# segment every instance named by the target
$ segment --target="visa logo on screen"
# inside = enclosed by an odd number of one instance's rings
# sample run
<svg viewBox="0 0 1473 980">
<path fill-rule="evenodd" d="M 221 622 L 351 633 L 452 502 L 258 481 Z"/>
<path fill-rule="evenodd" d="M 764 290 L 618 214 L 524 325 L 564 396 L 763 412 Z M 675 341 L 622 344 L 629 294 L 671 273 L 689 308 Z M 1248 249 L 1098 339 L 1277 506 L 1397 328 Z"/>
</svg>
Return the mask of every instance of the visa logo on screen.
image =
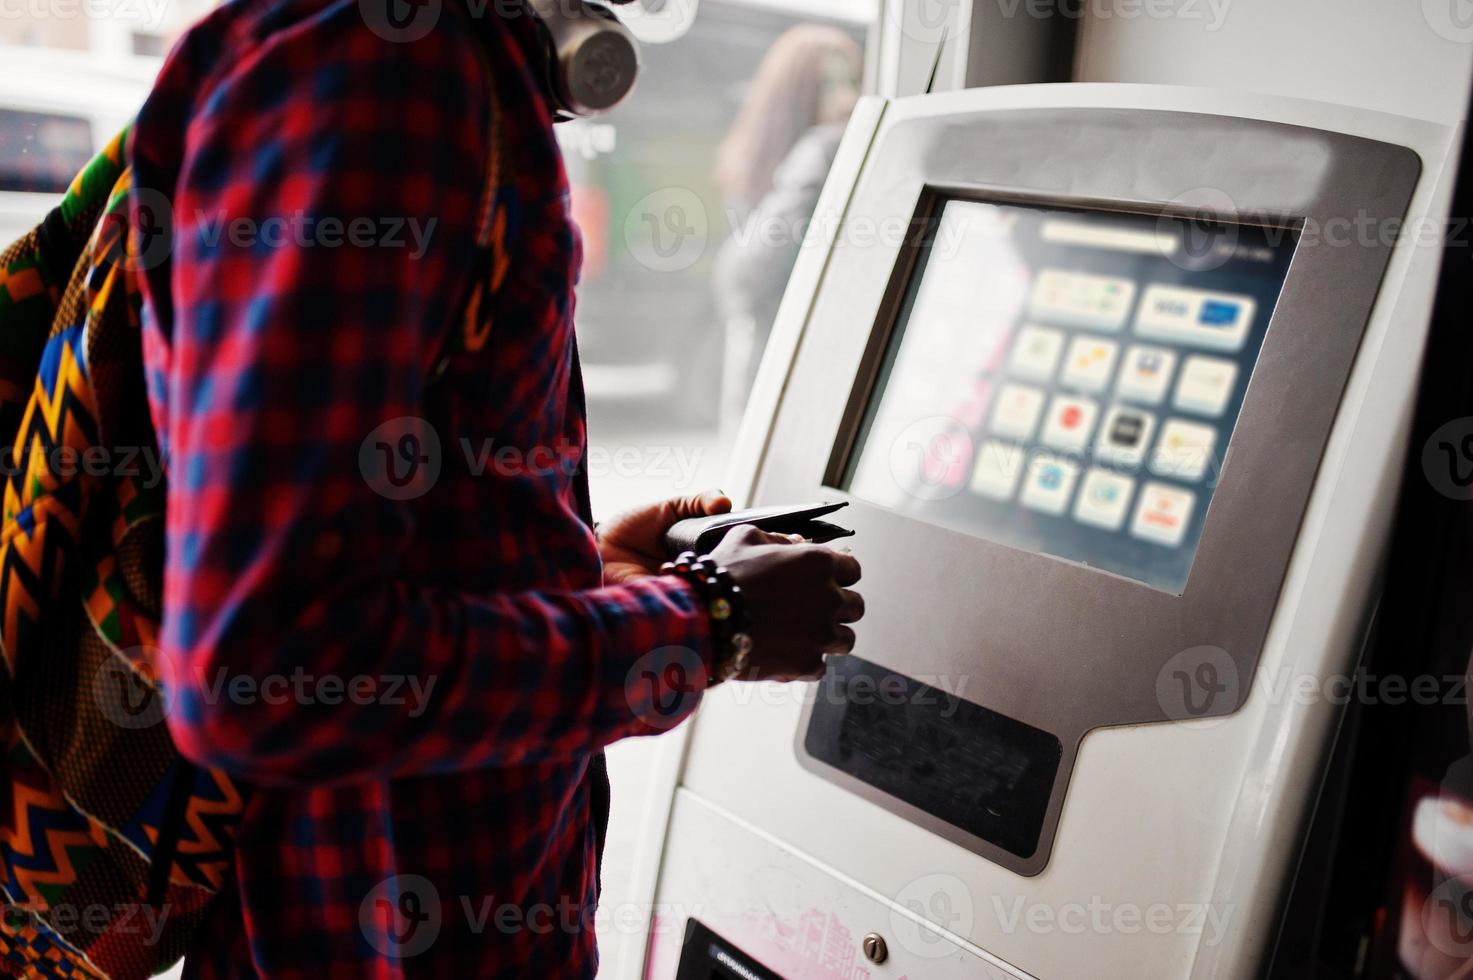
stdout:
<svg viewBox="0 0 1473 980">
<path fill-rule="evenodd" d="M 1136 322 L 1136 331 L 1141 336 L 1221 350 L 1238 350 L 1246 340 L 1256 312 L 1256 300 L 1248 295 L 1205 291 L 1175 285 L 1153 284 L 1146 288 Z"/>
</svg>

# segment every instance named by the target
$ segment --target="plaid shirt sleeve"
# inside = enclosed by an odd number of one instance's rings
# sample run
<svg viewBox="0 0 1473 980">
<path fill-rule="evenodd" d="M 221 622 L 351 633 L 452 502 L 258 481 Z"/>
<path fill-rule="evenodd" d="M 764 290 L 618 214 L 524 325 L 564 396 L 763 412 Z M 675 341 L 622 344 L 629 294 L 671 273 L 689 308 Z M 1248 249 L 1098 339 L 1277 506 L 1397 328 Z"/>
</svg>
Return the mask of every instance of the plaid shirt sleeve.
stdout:
<svg viewBox="0 0 1473 980">
<path fill-rule="evenodd" d="M 313 785 L 574 758 L 623 737 L 670 727 L 669 716 L 653 723 L 636 677 L 664 675 L 671 659 L 709 658 L 708 624 L 689 587 L 671 577 L 584 591 L 473 594 L 402 575 L 397 557 L 414 544 L 413 513 L 373 489 L 358 465 L 363 439 L 388 419 L 425 415 L 425 387 L 447 329 L 458 315 L 477 265 L 476 220 L 487 161 L 489 99 L 483 57 L 468 31 L 437 29 L 414 43 L 387 43 L 359 24 L 344 23 L 261 47 L 190 96 L 182 157 L 172 188 L 174 242 L 163 297 L 155 280 L 149 304 L 170 310 L 168 335 L 148 341 L 150 385 L 169 473 L 161 670 L 170 698 L 169 727 L 183 753 L 262 784 Z M 354 694 L 363 677 L 434 684 L 418 713 Z M 382 236 L 394 221 L 432 231 L 421 243 L 405 230 L 401 247 L 350 239 L 355 218 Z M 293 679 L 338 679 L 334 703 L 292 697 Z M 684 693 L 697 693 L 705 672 L 695 669 Z M 352 19 L 355 4 L 342 4 L 329 15 Z"/>
</svg>

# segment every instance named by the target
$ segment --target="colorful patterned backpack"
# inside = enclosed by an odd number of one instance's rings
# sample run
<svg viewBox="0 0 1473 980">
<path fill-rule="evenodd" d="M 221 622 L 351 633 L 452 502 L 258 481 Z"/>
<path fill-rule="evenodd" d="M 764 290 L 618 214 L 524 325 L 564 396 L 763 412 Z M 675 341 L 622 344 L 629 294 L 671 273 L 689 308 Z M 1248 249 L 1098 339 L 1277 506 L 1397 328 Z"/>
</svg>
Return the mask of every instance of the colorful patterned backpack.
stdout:
<svg viewBox="0 0 1473 980">
<path fill-rule="evenodd" d="M 153 655 L 159 621 L 163 546 L 164 475 L 144 391 L 136 268 L 128 240 L 126 130 L 88 165 L 42 224 L 0 254 L 0 441 L 3 512 L 0 546 L 0 745 L 5 754 L 0 777 L 0 900 L 0 973 L 31 977 L 146 977 L 179 959 L 228 875 L 245 791 L 222 772 L 194 766 L 178 755 L 164 722 L 164 701 L 154 682 Z"/>
</svg>

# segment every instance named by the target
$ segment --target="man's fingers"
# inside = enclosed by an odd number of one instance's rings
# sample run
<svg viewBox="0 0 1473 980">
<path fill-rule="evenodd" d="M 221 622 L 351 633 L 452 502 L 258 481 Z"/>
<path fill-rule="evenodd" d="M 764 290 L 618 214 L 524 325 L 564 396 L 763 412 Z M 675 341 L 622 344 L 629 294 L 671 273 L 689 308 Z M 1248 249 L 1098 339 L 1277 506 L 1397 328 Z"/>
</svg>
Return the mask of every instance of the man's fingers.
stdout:
<svg viewBox="0 0 1473 980">
<path fill-rule="evenodd" d="M 726 513 L 732 509 L 732 501 L 722 491 L 713 489 L 684 497 L 674 498 L 665 502 L 662 506 L 663 512 L 662 517 L 667 527 L 681 520 L 698 517 Z"/>
<path fill-rule="evenodd" d="M 855 623 L 863 617 L 865 609 L 864 601 L 860 593 L 847 589 L 840 589 L 840 595 L 841 599 L 839 611 L 836 620 L 841 623 Z"/>
<path fill-rule="evenodd" d="M 732 528 L 727 534 L 734 536 L 735 540 L 746 546 L 769 545 L 789 545 L 803 541 L 799 537 L 765 531 L 755 525 L 743 524 Z"/>
<path fill-rule="evenodd" d="M 854 648 L 856 641 L 856 634 L 850 627 L 838 624 L 835 628 L 835 637 L 824 648 L 825 653 L 838 654 L 850 654 Z"/>
<path fill-rule="evenodd" d="M 861 568 L 859 562 L 851 555 L 835 552 L 833 556 L 835 581 L 841 586 L 849 586 L 858 582 L 861 577 Z"/>
<path fill-rule="evenodd" d="M 712 515 L 727 513 L 731 511 L 733 505 L 731 500 L 723 491 L 713 489 L 701 492 L 696 498 L 700 509 L 695 516 Z"/>
</svg>

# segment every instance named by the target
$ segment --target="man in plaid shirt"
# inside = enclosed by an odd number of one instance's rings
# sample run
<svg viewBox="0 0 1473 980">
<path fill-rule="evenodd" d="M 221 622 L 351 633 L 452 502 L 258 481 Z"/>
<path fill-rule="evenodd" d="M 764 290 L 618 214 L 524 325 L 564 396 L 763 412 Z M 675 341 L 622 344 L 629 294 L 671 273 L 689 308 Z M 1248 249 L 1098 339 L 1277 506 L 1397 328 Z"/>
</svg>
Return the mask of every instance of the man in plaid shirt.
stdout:
<svg viewBox="0 0 1473 980">
<path fill-rule="evenodd" d="M 353 0 L 234 0 L 194 27 L 170 56 L 133 134 L 134 224 L 144 225 L 160 200 L 172 209 L 170 249 L 144 271 L 144 347 L 152 411 L 169 470 L 161 671 L 170 696 L 169 728 L 185 756 L 229 770 L 257 788 L 239 828 L 235 876 L 186 964 L 195 976 L 593 976 L 598 962 L 592 924 L 609 791 L 601 749 L 619 738 L 662 730 L 694 709 L 697 697 L 679 697 L 676 718 L 657 717 L 649 703 L 673 693 L 633 682 L 695 657 L 698 693 L 718 657 L 706 611 L 689 584 L 657 573 L 662 533 L 674 520 L 731 506 L 719 493 L 663 503 L 592 530 L 580 463 L 587 445 L 571 315 L 580 251 L 544 91 L 545 49 L 532 18 L 503 2 L 477 18 L 447 1 L 434 28 L 417 39 L 387 40 Z M 771 680 L 817 676 L 824 652 L 848 652 L 861 610 L 852 558 L 749 530 L 729 536 L 716 553 L 745 591 L 753 623 L 752 675 Z M 476 467 L 458 449 L 495 442 L 489 465 Z M 393 469 L 405 462 L 440 472 L 404 482 Z"/>
</svg>

